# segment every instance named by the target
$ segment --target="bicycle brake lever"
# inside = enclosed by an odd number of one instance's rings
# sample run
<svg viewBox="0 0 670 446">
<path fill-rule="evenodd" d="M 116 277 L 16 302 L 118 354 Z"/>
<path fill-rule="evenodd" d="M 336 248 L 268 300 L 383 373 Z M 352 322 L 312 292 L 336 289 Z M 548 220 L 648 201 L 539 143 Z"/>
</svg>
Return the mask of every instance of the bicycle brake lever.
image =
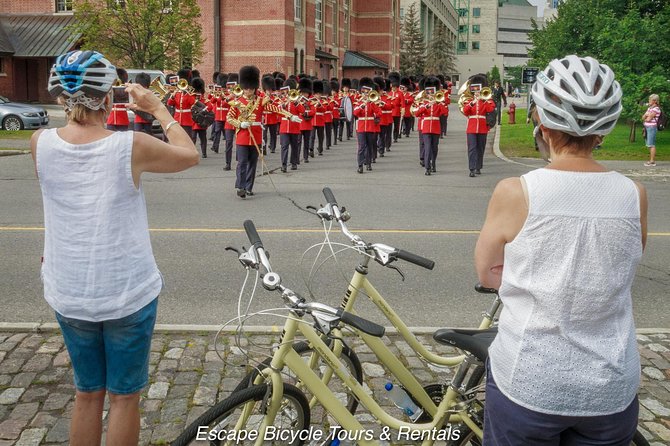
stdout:
<svg viewBox="0 0 670 446">
<path fill-rule="evenodd" d="M 315 212 L 318 211 L 317 207 L 310 205 L 309 205 L 305 207 L 307 208 L 305 209 L 309 209 L 315 211 Z"/>
<path fill-rule="evenodd" d="M 225 251 L 231 251 L 235 252 L 239 256 L 241 252 L 240 251 L 240 250 L 234 247 L 230 246 L 226 247 L 225 246 Z"/>
<path fill-rule="evenodd" d="M 387 265 L 387 267 L 397 271 L 401 277 L 401 281 L 405 281 L 405 275 L 400 268 L 394 265 Z"/>
</svg>

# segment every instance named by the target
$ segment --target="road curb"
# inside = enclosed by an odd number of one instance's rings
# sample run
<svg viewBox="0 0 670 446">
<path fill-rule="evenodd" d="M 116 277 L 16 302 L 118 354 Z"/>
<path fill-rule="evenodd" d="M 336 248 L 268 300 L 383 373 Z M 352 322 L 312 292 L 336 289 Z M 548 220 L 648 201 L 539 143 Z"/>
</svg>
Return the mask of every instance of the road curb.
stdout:
<svg viewBox="0 0 670 446">
<path fill-rule="evenodd" d="M 520 165 L 526 167 L 536 168 L 536 166 L 531 165 L 516 161 L 509 158 L 504 155 L 500 149 L 500 141 L 502 126 L 498 125 L 496 129 L 496 133 L 494 138 L 493 151 L 495 156 L 503 161 L 512 164 Z"/>
<path fill-rule="evenodd" d="M 164 333 L 202 333 L 223 331 L 231 333 L 237 331 L 233 325 L 222 329 L 220 325 L 177 324 L 156 324 L 155 328 L 155 332 Z M 35 332 L 56 331 L 60 329 L 59 324 L 55 322 L 39 323 L 41 322 L 21 322 L 17 323 L 7 322 L 0 322 L 0 332 Z M 245 325 L 244 330 L 247 333 L 280 333 L 283 327 L 278 325 L 270 326 L 249 326 Z M 435 331 L 445 327 L 423 327 L 409 327 L 410 332 L 419 335 L 432 335 Z M 638 328 L 635 333 L 643 335 L 663 333 L 664 334 L 670 334 L 670 328 Z M 397 334 L 398 330 L 394 327 L 386 327 L 386 334 Z M 470 327 L 460 327 L 463 328 L 472 328 Z"/>
<path fill-rule="evenodd" d="M 29 154 L 31 150 L 0 150 L 0 157 L 5 156 L 12 156 L 16 155 Z"/>
</svg>

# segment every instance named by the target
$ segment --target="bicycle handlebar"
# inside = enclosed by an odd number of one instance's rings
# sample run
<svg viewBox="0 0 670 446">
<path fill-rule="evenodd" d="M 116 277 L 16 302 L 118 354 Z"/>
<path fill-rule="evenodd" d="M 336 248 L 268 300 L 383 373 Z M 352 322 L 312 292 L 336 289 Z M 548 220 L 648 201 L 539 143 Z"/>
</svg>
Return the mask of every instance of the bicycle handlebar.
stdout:
<svg viewBox="0 0 670 446">
<path fill-rule="evenodd" d="M 431 270 L 434 268 L 435 262 L 431 260 L 404 250 L 398 248 L 396 255 L 397 259 L 398 258 L 422 267 L 426 269 Z"/>
<path fill-rule="evenodd" d="M 332 191 L 329 187 L 324 187 L 323 190 L 324 197 L 325 197 L 327 202 L 332 205 L 337 205 L 337 204 L 336 200 Z"/>
<path fill-rule="evenodd" d="M 256 248 L 263 248 L 263 245 L 259 235 L 252 220 L 245 220 L 244 223 L 244 228 L 246 232 L 248 238 L 251 244 Z"/>
<path fill-rule="evenodd" d="M 477 283 L 475 286 L 475 290 L 479 293 L 486 294 L 498 294 L 498 290 L 493 288 L 484 287 L 481 283 Z"/>
</svg>

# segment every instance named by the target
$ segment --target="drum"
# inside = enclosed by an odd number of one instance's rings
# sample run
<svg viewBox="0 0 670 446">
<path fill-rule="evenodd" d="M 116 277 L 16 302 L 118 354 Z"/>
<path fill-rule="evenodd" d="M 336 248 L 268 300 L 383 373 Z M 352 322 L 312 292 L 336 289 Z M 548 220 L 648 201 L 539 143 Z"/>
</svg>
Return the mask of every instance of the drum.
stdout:
<svg viewBox="0 0 670 446">
<path fill-rule="evenodd" d="M 344 110 L 344 116 L 348 122 L 354 121 L 353 120 L 354 116 L 353 115 L 353 104 L 351 99 L 349 96 L 345 96 L 342 100 L 342 107 Z"/>
</svg>

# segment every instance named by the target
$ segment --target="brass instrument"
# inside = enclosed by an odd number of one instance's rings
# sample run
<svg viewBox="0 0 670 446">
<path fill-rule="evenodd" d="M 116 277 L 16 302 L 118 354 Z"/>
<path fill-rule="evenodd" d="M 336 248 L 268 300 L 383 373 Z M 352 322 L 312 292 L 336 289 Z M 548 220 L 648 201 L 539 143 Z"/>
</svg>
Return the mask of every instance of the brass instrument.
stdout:
<svg viewBox="0 0 670 446">
<path fill-rule="evenodd" d="M 460 87 L 458 91 L 459 97 L 458 104 L 459 110 L 463 115 L 463 108 L 466 103 L 469 103 L 475 98 L 470 90 L 470 80 L 468 80 Z"/>
<path fill-rule="evenodd" d="M 114 87 L 118 87 L 123 85 L 123 82 L 119 79 L 118 78 L 114 81 L 113 86 Z"/>
<path fill-rule="evenodd" d="M 232 90 L 233 95 L 237 97 L 239 97 L 243 95 L 244 94 L 244 90 L 242 88 L 238 83 Z"/>
<path fill-rule="evenodd" d="M 179 80 L 177 84 L 177 88 L 182 91 L 187 91 L 189 88 L 189 84 L 187 80 L 182 78 L 182 79 Z"/>
<path fill-rule="evenodd" d="M 366 100 L 370 102 L 375 103 L 379 102 L 381 98 L 378 92 L 374 90 L 373 90 L 369 92 L 366 97 Z"/>
<path fill-rule="evenodd" d="M 483 87 L 479 93 L 479 98 L 482 100 L 487 101 L 491 99 L 492 97 L 492 90 L 488 87 Z"/>
<path fill-rule="evenodd" d="M 435 102 L 442 103 L 445 101 L 445 93 L 441 91 L 438 91 L 434 96 L 432 100 Z"/>
<path fill-rule="evenodd" d="M 169 90 L 162 84 L 159 77 L 158 77 L 153 80 L 149 86 L 149 89 L 162 101 L 164 97 L 168 94 L 169 94 Z"/>
<path fill-rule="evenodd" d="M 293 89 L 289 91 L 288 96 L 288 100 L 291 102 L 296 102 L 301 96 L 299 91 L 295 89 Z"/>
</svg>

